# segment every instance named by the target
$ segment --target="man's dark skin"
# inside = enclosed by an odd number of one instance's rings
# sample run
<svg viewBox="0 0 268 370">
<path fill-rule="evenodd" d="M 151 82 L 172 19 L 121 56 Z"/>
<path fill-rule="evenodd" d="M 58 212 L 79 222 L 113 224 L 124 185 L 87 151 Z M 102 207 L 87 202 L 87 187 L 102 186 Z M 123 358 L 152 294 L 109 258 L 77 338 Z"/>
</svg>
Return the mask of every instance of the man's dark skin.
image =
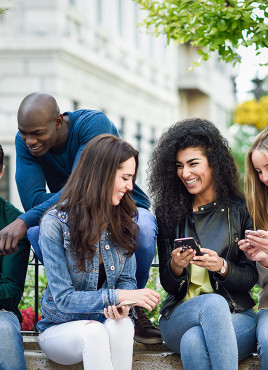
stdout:
<svg viewBox="0 0 268 370">
<path fill-rule="evenodd" d="M 18 120 L 18 130 L 20 131 L 21 137 L 27 146 L 33 156 L 42 156 L 50 150 L 50 149 L 59 147 L 64 144 L 68 134 L 69 122 L 68 115 L 63 116 L 60 112 L 55 99 L 49 95 L 38 93 L 33 93 L 25 98 L 20 105 L 17 116 Z M 17 245 L 19 241 L 27 232 L 27 225 L 22 219 L 18 218 L 6 227 L 0 231 L 0 254 L 3 255 L 11 254 L 17 251 Z"/>
</svg>

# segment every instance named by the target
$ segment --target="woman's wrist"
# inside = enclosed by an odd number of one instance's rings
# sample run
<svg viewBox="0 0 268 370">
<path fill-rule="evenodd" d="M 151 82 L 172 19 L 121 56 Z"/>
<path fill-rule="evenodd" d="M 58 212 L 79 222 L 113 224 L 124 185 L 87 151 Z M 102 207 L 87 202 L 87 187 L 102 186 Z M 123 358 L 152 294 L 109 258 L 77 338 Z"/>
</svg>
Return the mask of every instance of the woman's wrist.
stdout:
<svg viewBox="0 0 268 370">
<path fill-rule="evenodd" d="M 170 267 L 171 271 L 175 277 L 179 277 L 181 276 L 183 272 L 183 268 L 179 266 L 174 262 L 173 257 L 170 262 Z"/>
<path fill-rule="evenodd" d="M 219 270 L 216 272 L 219 273 L 222 277 L 226 277 L 228 275 L 229 267 L 228 263 L 224 258 L 220 257 L 219 257 L 221 261 L 220 262 L 220 266 L 221 266 Z"/>
<path fill-rule="evenodd" d="M 268 268 L 268 254 L 267 257 L 258 261 L 263 267 Z"/>
</svg>

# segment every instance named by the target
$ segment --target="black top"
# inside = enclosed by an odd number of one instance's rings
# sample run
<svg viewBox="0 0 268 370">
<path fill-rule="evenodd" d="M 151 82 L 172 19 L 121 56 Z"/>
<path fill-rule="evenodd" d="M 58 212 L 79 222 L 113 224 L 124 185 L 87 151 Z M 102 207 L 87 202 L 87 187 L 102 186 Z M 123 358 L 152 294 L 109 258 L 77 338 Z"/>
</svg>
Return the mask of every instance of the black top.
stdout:
<svg viewBox="0 0 268 370">
<path fill-rule="evenodd" d="M 98 290 L 102 287 L 104 282 L 105 282 L 106 278 L 106 274 L 105 270 L 104 265 L 102 262 L 99 266 L 99 274 L 98 281 L 97 290 Z"/>
<path fill-rule="evenodd" d="M 245 230 L 253 228 L 252 220 L 249 215 L 244 201 L 237 198 L 232 200 L 227 208 L 222 206 L 216 202 L 209 203 L 200 207 L 197 212 L 187 214 L 184 221 L 177 225 L 166 225 L 165 220 L 161 219 L 157 216 L 159 230 L 157 243 L 158 247 L 160 278 L 161 283 L 164 289 L 169 293 L 161 309 L 161 313 L 168 318 L 175 307 L 182 302 L 188 290 L 190 273 L 190 267 L 184 269 L 182 275 L 179 277 L 174 276 L 170 268 L 171 253 L 174 248 L 174 239 L 180 237 L 187 237 L 192 236 L 198 241 L 203 248 L 208 248 L 217 252 L 218 255 L 226 259 L 229 265 L 229 272 L 227 277 L 223 278 L 216 272 L 209 271 L 210 282 L 214 292 L 223 296 L 227 301 L 232 312 L 239 312 L 247 310 L 254 306 L 255 303 L 249 292 L 257 281 L 258 277 L 255 262 L 250 261 L 246 256 L 239 248 L 238 241 L 245 237 Z"/>
</svg>

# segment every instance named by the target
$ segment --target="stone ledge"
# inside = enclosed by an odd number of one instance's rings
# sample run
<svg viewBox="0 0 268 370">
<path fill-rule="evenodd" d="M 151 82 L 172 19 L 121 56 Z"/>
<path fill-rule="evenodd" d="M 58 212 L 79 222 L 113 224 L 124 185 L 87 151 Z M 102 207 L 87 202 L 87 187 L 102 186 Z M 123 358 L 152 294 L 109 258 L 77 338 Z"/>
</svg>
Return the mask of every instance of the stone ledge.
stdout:
<svg viewBox="0 0 268 370">
<path fill-rule="evenodd" d="M 179 355 L 175 354 L 168 349 L 165 344 L 145 345 L 135 342 L 134 345 L 133 366 L 133 370 L 183 370 L 182 362 Z M 23 340 L 25 351 L 25 356 L 28 370 L 61 370 L 65 369 L 74 370 L 83 370 L 83 366 L 82 363 L 69 366 L 60 365 L 48 359 L 46 355 L 41 351 L 38 342 L 37 336 L 30 336 L 24 335 Z M 239 370 L 261 370 L 260 362 L 255 354 L 239 363 Z"/>
</svg>

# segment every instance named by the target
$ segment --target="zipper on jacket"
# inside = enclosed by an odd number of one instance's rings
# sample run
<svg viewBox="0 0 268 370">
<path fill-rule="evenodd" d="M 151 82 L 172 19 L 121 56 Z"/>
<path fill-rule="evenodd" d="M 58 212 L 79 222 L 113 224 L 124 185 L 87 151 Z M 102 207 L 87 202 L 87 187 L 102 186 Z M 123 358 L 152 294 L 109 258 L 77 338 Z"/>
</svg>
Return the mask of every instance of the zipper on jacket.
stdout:
<svg viewBox="0 0 268 370">
<path fill-rule="evenodd" d="M 227 220 L 228 224 L 229 238 L 229 245 L 228 250 L 226 255 L 226 259 L 228 259 L 230 250 L 231 248 L 232 237 L 231 230 L 230 214 L 230 209 L 228 206 L 227 211 Z"/>
<path fill-rule="evenodd" d="M 179 289 L 181 289 L 182 285 L 185 283 L 186 279 L 186 278 L 182 280 L 179 286 Z"/>
<path fill-rule="evenodd" d="M 226 292 L 231 302 L 231 306 L 233 307 L 233 311 L 231 312 L 235 313 L 237 309 L 236 305 L 234 301 L 228 291 L 223 287 L 223 288 Z"/>
<path fill-rule="evenodd" d="M 182 280 L 179 286 L 179 288 L 180 290 L 182 286 L 187 280 L 187 288 L 186 293 L 182 299 L 178 302 L 177 303 L 169 313 L 167 316 L 168 320 L 169 319 L 174 310 L 179 306 L 184 299 L 187 294 L 189 286 L 188 281 L 188 277 L 187 277 L 183 279 Z"/>
</svg>

